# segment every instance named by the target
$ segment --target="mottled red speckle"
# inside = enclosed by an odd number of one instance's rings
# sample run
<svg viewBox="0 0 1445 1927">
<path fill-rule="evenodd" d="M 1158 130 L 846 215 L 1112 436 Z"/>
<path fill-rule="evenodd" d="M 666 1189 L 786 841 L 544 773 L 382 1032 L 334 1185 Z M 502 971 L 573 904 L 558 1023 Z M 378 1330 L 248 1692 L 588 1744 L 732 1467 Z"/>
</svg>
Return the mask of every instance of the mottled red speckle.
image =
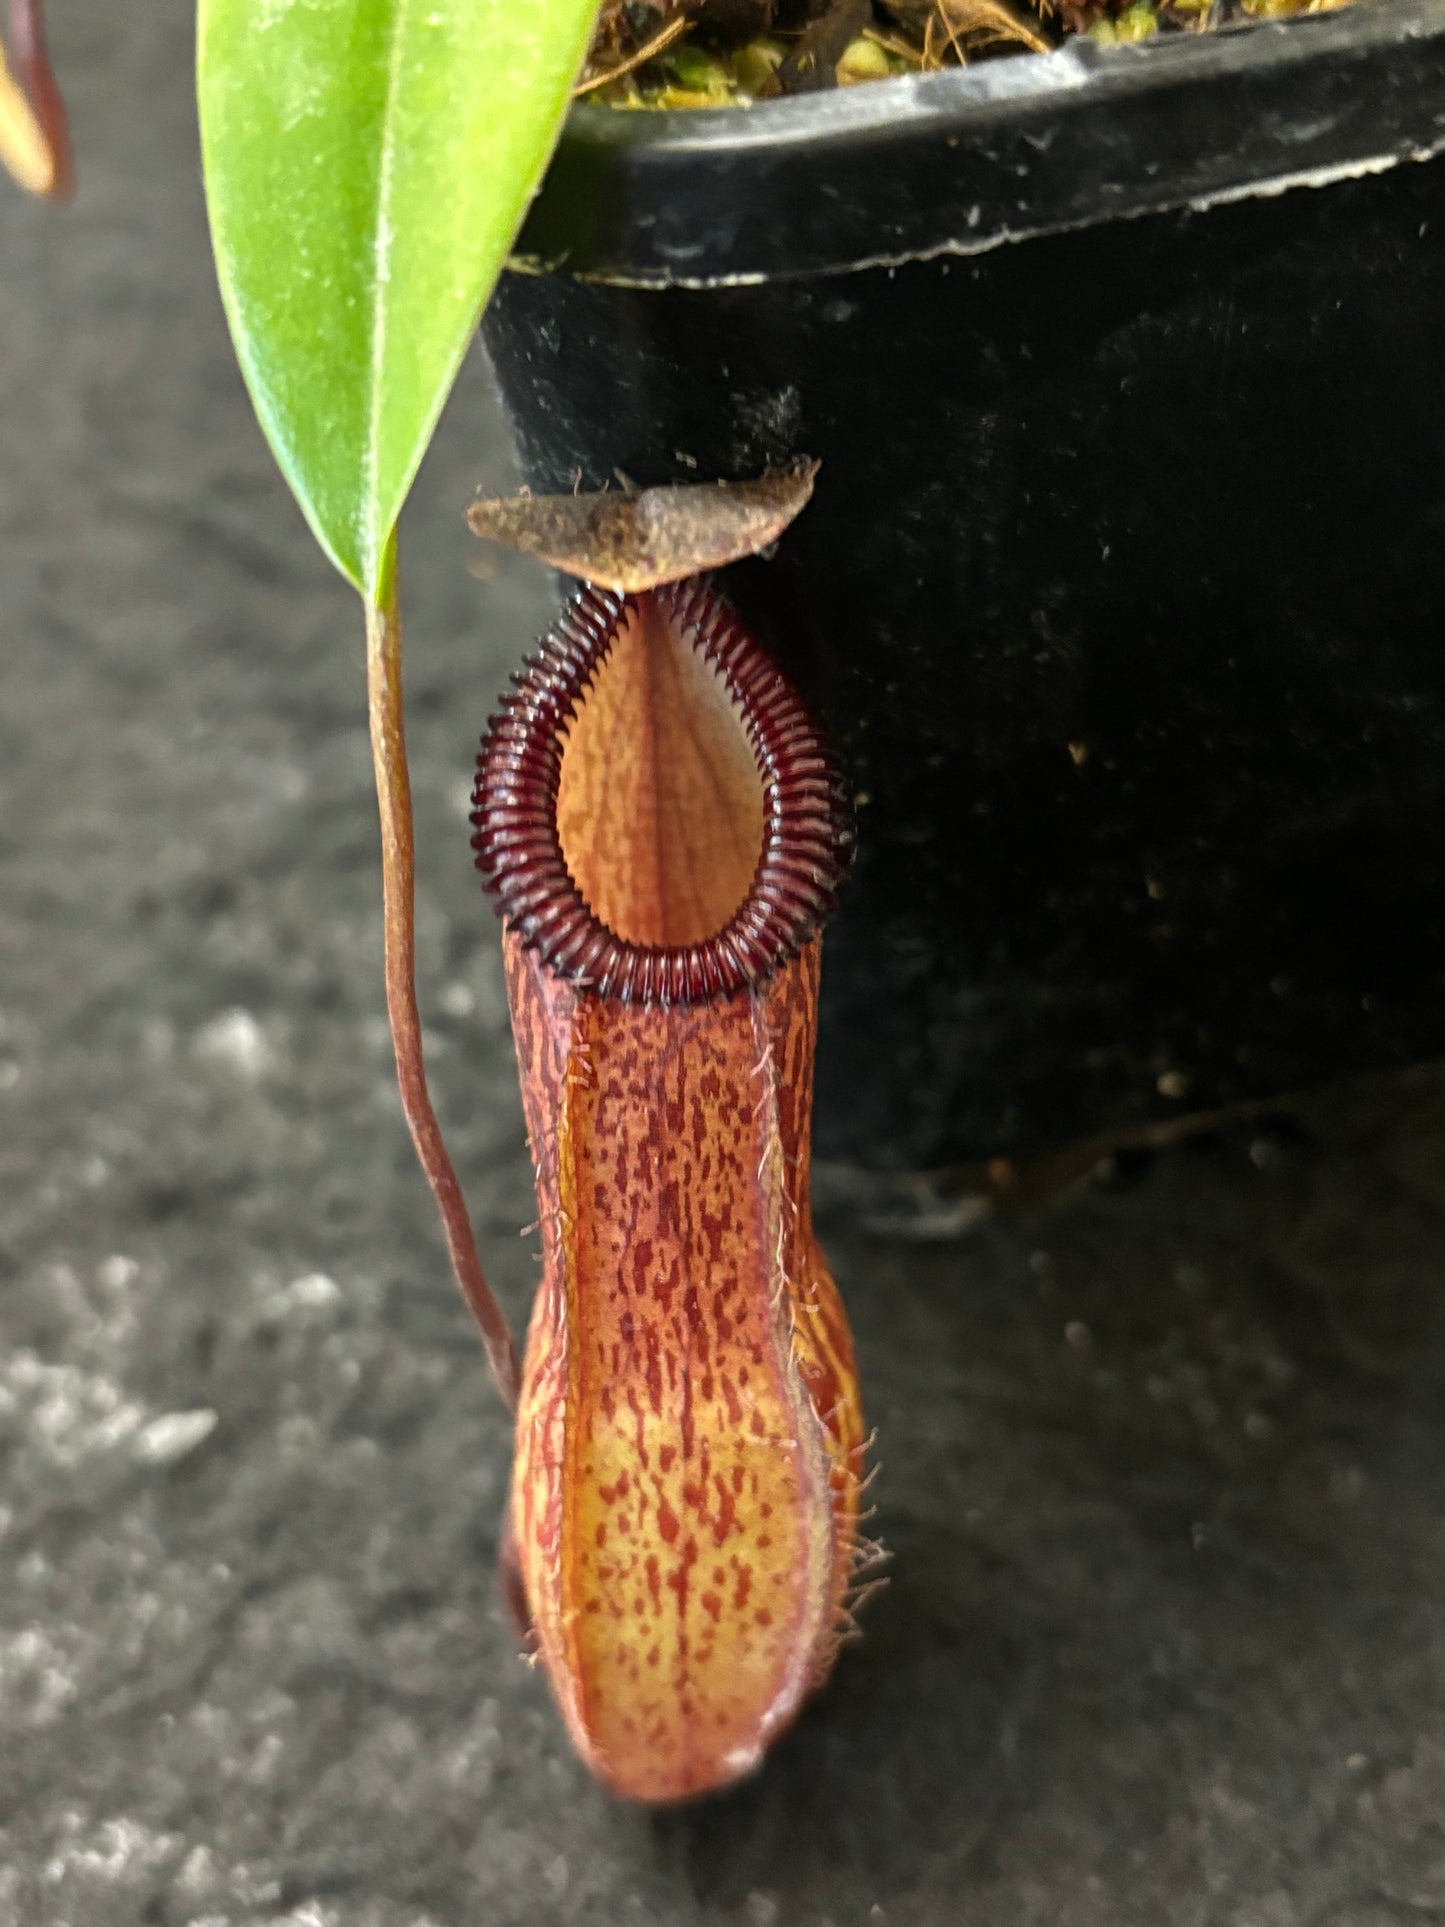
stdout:
<svg viewBox="0 0 1445 1927">
<path fill-rule="evenodd" d="M 773 1053 L 773 1082 L 788 1082 L 806 1040 L 817 958 L 810 955 L 755 1000 L 674 1013 L 569 998 L 522 963 L 508 937 L 509 982 L 536 1015 L 530 1033 L 519 1019 L 519 1051 L 554 1052 L 557 1088 L 575 1047 L 596 1073 L 568 1087 L 564 1143 L 556 1109 L 538 1111 L 523 1083 L 549 1243 L 529 1348 L 512 1503 L 542 1657 L 578 1746 L 614 1788 L 640 1798 L 671 1798 L 722 1783 L 793 1710 L 830 1662 L 851 1565 L 860 1426 L 842 1324 L 802 1210 L 784 1210 L 780 1224 L 757 1186 L 761 1168 L 782 1169 L 788 1191 L 806 1182 L 806 1145 L 784 1146 L 780 1168 L 758 1067 Z M 838 1414 L 808 1409 L 809 1388 L 826 1378 Z M 683 1119 L 684 1135 L 668 1137 L 667 1104 Z M 820 1377 L 817 1358 L 833 1349 L 838 1366 Z M 823 1550 L 833 1583 L 814 1586 Z"/>
<path fill-rule="evenodd" d="M 733 1494 L 719 1474 L 715 1479 L 715 1488 L 718 1500 L 718 1506 L 713 1522 L 714 1543 L 721 1547 L 732 1533 L 736 1517 L 736 1504 Z"/>
</svg>

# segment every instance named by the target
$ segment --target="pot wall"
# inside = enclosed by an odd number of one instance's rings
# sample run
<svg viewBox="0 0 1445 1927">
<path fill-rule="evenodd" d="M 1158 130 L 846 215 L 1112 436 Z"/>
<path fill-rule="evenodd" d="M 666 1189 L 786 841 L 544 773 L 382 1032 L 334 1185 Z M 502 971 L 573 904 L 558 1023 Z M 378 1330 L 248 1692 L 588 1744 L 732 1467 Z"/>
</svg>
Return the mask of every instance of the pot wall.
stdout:
<svg viewBox="0 0 1445 1927">
<path fill-rule="evenodd" d="M 617 467 L 639 482 L 746 474 L 800 452 L 823 459 L 814 503 L 769 560 L 728 571 L 724 587 L 822 711 L 859 797 L 860 859 L 826 943 L 816 1136 L 819 1155 L 876 1166 L 926 1167 L 1287 1089 L 1445 1051 L 1445 486 L 1445 261 L 1437 237 L 1445 164 L 1434 160 L 1303 191 L 1050 233 L 975 255 L 699 289 L 631 287 L 556 273 L 506 275 L 485 329 L 527 481 L 540 488 L 602 485 Z"/>
</svg>

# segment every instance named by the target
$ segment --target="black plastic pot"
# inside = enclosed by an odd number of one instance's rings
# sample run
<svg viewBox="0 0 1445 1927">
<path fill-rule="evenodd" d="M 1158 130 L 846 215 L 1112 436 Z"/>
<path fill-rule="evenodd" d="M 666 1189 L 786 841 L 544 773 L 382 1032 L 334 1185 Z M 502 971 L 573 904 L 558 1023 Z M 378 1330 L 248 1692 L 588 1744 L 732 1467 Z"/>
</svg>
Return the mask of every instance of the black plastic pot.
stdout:
<svg viewBox="0 0 1445 1927">
<path fill-rule="evenodd" d="M 820 1154 L 912 1168 L 1279 1091 L 1445 1051 L 1445 160 L 1445 0 L 1384 0 L 1355 10 L 1208 38 L 1067 52 L 693 117 L 575 111 L 522 241 L 532 270 L 505 276 L 485 331 L 527 480 L 541 488 L 748 474 L 798 452 L 823 459 L 815 502 L 769 560 L 729 571 L 727 590 L 823 711 L 859 793 L 860 861 L 826 945 L 817 1137 Z"/>
</svg>

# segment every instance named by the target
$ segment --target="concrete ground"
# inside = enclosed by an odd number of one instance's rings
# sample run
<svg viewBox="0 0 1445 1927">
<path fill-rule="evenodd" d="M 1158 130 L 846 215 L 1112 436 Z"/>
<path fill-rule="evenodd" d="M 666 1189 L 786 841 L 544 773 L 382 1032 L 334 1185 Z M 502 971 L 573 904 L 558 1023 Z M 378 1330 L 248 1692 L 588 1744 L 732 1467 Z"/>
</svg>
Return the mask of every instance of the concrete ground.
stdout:
<svg viewBox="0 0 1445 1927">
<path fill-rule="evenodd" d="M 520 1663 L 493 1582 L 508 1433 L 445 1263 L 395 1106 L 380 992 L 376 870 L 357 609 L 321 560 L 271 464 L 234 371 L 211 276 L 196 167 L 189 0 L 72 0 L 55 8 L 57 54 L 75 109 L 82 196 L 61 214 L 0 195 L 0 1922 L 17 1927 L 1305 1927 L 1396 1927 L 1445 1915 L 1445 1108 L 1435 1081 L 1313 1104 L 1286 1128 L 1256 1124 L 1132 1165 L 1061 1206 L 983 1225 L 962 1243 L 900 1243 L 832 1209 L 824 1229 L 854 1318 L 882 1468 L 875 1490 L 894 1575 L 829 1690 L 754 1783 L 724 1801 L 659 1818 L 616 1808 L 573 1763 L 540 1681 Z M 507 476 L 484 369 L 470 362 L 407 517 L 404 546 L 426 1006 L 438 1094 L 496 1279 L 520 1321 L 535 1270 L 531 1203 L 492 923 L 470 867 L 463 807 L 474 740 L 505 672 L 546 613 L 547 586 L 520 565 L 478 582 L 459 513 L 476 485 Z"/>
</svg>

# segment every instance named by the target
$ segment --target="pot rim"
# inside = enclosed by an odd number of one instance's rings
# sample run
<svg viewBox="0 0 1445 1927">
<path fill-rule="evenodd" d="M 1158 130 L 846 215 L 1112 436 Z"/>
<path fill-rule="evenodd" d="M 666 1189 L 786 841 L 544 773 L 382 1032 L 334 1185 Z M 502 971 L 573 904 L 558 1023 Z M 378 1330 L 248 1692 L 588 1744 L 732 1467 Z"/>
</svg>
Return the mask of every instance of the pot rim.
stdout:
<svg viewBox="0 0 1445 1927">
<path fill-rule="evenodd" d="M 1202 36 L 1169 36 L 1134 46 L 1106 47 L 1080 36 L 1059 50 L 736 108 L 674 112 L 574 106 L 511 265 L 650 289 L 723 287 L 981 253 L 1008 242 L 1167 209 L 1208 207 L 1358 177 L 1445 150 L 1445 0 L 1359 0 L 1348 9 Z"/>
</svg>

